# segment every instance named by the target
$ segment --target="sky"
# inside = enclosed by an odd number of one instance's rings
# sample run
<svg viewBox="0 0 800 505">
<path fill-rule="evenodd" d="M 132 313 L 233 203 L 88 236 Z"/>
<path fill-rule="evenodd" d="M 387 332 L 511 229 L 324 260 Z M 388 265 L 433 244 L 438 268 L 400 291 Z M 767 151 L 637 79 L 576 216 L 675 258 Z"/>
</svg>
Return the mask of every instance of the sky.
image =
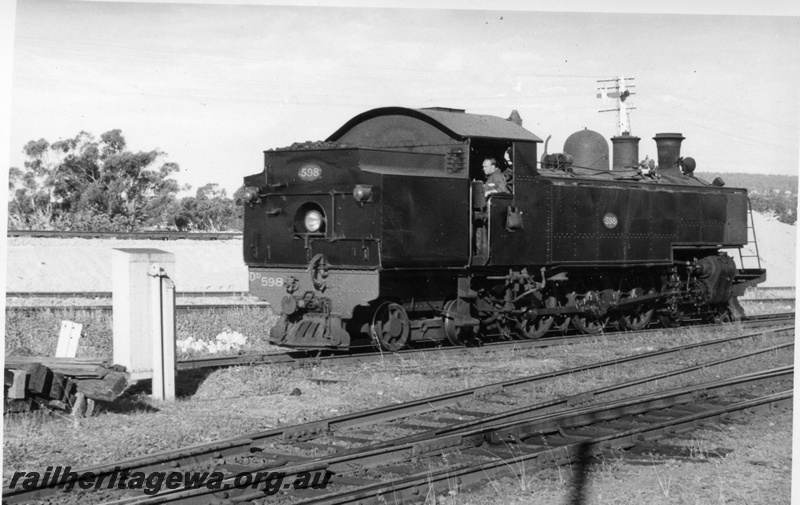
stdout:
<svg viewBox="0 0 800 505">
<path fill-rule="evenodd" d="M 616 135 L 616 112 L 598 112 L 616 105 L 597 98 L 598 81 L 622 76 L 635 78 L 634 95 L 629 99 L 631 132 L 642 138 L 639 157 L 655 157 L 654 133 L 681 132 L 685 137 L 682 154 L 696 158 L 698 176 L 704 171 L 797 174 L 800 127 L 800 9 L 789 2 L 757 7 L 733 1 L 722 15 L 720 7 L 702 9 L 691 2 L 674 2 L 684 13 L 629 12 L 633 2 L 604 3 L 604 12 L 555 12 L 544 2 L 466 2 L 457 9 L 436 1 L 411 3 L 414 8 L 364 8 L 365 2 L 351 1 L 347 7 L 280 5 L 20 0 L 16 5 L 11 56 L 8 150 L 9 167 L 24 165 L 23 144 L 41 137 L 51 142 L 86 131 L 98 137 L 108 130 L 121 129 L 131 151 L 159 149 L 182 168 L 176 179 L 195 188 L 215 182 L 232 194 L 245 176 L 261 171 L 264 150 L 300 141 L 324 139 L 354 116 L 369 109 L 387 106 L 423 107 L 440 106 L 505 117 L 518 109 L 525 127 L 543 139 L 552 136 L 548 151 L 560 152 L 567 136 L 586 127 L 609 137 Z M 558 8 L 586 10 L 588 2 L 564 2 Z"/>
</svg>

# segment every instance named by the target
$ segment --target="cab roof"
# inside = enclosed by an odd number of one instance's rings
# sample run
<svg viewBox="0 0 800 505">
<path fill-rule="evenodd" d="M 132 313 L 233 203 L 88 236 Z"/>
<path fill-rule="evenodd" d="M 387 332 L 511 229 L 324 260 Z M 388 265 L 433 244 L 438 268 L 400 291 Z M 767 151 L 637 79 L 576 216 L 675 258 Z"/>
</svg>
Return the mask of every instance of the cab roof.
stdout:
<svg viewBox="0 0 800 505">
<path fill-rule="evenodd" d="M 416 119 L 437 128 L 452 138 L 463 141 L 469 138 L 484 139 L 491 139 L 532 142 L 543 142 L 540 138 L 513 122 L 496 116 L 467 113 L 461 109 L 429 108 L 414 109 L 401 107 L 385 107 L 370 110 L 355 116 L 330 136 L 326 141 L 336 141 L 342 137 L 349 131 L 358 125 L 374 118 L 396 116 L 404 116 Z"/>
</svg>

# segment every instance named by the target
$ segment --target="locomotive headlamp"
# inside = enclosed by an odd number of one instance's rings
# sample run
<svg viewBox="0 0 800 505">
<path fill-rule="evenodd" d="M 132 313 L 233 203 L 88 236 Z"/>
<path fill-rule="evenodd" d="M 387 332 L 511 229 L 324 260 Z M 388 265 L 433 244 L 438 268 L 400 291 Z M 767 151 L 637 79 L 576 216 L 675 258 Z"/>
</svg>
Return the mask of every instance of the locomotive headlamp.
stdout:
<svg viewBox="0 0 800 505">
<path fill-rule="evenodd" d="M 314 233 L 320 230 L 323 222 L 323 218 L 320 212 L 315 210 L 311 210 L 305 214 L 304 223 L 306 230 L 311 233 Z"/>
<path fill-rule="evenodd" d="M 373 190 L 372 186 L 368 185 L 356 185 L 353 191 L 353 196 L 359 203 L 370 202 L 372 201 L 372 194 Z"/>
<path fill-rule="evenodd" d="M 293 229 L 295 233 L 302 234 L 324 234 L 326 231 L 326 214 L 322 207 L 317 202 L 307 202 L 298 207 L 295 213 Z"/>
</svg>

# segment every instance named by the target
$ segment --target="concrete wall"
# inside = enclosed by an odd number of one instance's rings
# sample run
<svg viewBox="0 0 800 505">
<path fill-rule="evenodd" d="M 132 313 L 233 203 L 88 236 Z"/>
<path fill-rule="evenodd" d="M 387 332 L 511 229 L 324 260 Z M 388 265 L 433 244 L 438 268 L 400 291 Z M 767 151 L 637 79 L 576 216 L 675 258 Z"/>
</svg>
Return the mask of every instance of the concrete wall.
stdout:
<svg viewBox="0 0 800 505">
<path fill-rule="evenodd" d="M 242 260 L 242 240 L 210 241 L 180 240 L 170 241 L 21 238 L 8 238 L 7 243 L 7 254 L 6 291 L 34 291 L 57 292 L 112 291 L 112 250 L 116 248 L 154 248 L 175 254 L 176 272 L 174 282 L 178 291 L 248 291 L 247 270 Z"/>
</svg>

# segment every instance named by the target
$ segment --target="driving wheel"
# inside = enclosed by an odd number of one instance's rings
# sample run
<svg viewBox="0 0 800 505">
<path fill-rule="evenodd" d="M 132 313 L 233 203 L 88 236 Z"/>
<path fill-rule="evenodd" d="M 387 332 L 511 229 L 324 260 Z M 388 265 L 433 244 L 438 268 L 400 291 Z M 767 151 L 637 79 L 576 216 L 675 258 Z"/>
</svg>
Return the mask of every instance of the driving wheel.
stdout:
<svg viewBox="0 0 800 505">
<path fill-rule="evenodd" d="M 521 317 L 515 326 L 515 333 L 521 337 L 528 339 L 538 339 L 545 335 L 549 330 L 553 324 L 554 320 L 554 316 L 539 316 L 532 319 Z M 555 297 L 550 296 L 543 301 L 535 298 L 531 308 L 552 308 L 556 306 L 556 301 Z"/>
<path fill-rule="evenodd" d="M 386 302 L 379 306 L 374 314 L 371 327 L 371 332 L 373 339 L 380 348 L 387 351 L 394 352 L 401 349 L 406 345 L 410 332 L 410 325 L 407 314 L 403 307 L 396 303 Z"/>
<path fill-rule="evenodd" d="M 600 316 L 577 314 L 572 317 L 572 326 L 579 332 L 585 334 L 596 334 L 603 330 L 609 320 L 609 315 L 604 315 Z M 600 303 L 601 294 L 595 291 L 588 291 L 584 297 L 583 302 L 584 306 L 594 305 Z"/>
<path fill-rule="evenodd" d="M 637 331 L 641 330 L 648 326 L 652 318 L 654 312 L 654 308 L 648 308 L 648 304 L 644 303 L 636 306 L 632 311 L 621 316 L 618 321 L 619 326 L 624 330 Z M 644 292 L 643 288 L 634 288 L 629 294 L 629 298 L 633 298 L 643 296 Z M 648 294 L 655 292 L 651 289 Z"/>
</svg>

